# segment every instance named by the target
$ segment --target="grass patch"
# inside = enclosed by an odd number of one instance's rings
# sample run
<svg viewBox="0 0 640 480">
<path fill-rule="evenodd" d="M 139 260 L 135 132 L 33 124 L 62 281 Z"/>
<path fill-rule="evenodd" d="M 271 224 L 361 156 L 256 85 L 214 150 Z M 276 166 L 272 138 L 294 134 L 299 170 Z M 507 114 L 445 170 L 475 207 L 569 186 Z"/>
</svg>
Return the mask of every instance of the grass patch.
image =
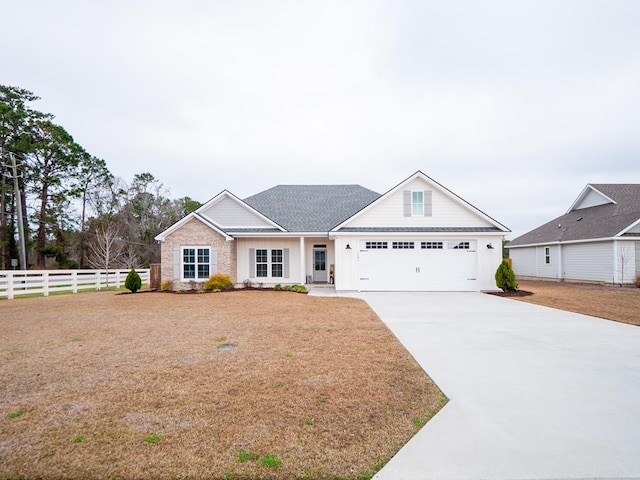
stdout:
<svg viewBox="0 0 640 480">
<path fill-rule="evenodd" d="M 143 440 L 147 443 L 153 444 L 158 443 L 164 439 L 164 436 L 159 434 L 151 434 L 153 435 L 146 436 Z"/>
<path fill-rule="evenodd" d="M 185 478 L 204 479 L 223 477 L 260 479 L 337 478 L 347 480 L 372 477 L 383 459 L 391 458 L 417 431 L 411 417 L 425 417 L 441 408 L 442 394 L 384 324 L 361 300 L 250 290 L 218 295 L 121 295 L 114 292 L 27 299 L 0 303 L 0 379 L 12 388 L 0 389 L 0 403 L 6 411 L 25 411 L 25 420 L 0 420 L 0 478 L 53 478 L 80 479 L 135 478 L 140 480 Z M 243 346 L 223 355 L 212 349 L 213 340 L 223 340 Z M 83 348 L 71 348 L 73 338 L 91 339 Z M 67 348 L 45 348 L 50 340 L 64 344 Z M 19 356 L 8 354 L 18 350 L 25 353 Z"/>
<path fill-rule="evenodd" d="M 7 417 L 11 419 L 14 419 L 22 417 L 25 413 L 23 410 L 18 410 L 20 411 L 9 412 L 11 413 L 7 414 Z"/>
<path fill-rule="evenodd" d="M 259 459 L 258 458 L 257 462 L 260 466 L 267 467 L 281 467 L 283 462 L 278 456 L 272 453 L 270 453 Z"/>
</svg>

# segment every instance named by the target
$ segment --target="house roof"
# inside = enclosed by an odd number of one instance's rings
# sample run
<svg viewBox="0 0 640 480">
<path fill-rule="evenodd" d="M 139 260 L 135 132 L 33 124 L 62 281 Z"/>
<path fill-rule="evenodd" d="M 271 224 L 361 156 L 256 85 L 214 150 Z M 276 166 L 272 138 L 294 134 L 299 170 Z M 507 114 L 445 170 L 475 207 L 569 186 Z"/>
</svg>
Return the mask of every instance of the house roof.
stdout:
<svg viewBox="0 0 640 480">
<path fill-rule="evenodd" d="M 600 194 L 607 203 L 582 209 L 579 201 L 574 202 L 569 212 L 515 239 L 509 243 L 509 247 L 604 238 L 612 238 L 623 234 L 625 230 L 640 219 L 640 184 L 590 184 L 586 187 Z M 581 200 L 584 196 L 584 190 L 578 199 Z"/>
<path fill-rule="evenodd" d="M 244 202 L 290 232 L 327 232 L 378 198 L 380 194 L 358 185 L 279 185 L 244 199 Z"/>
</svg>

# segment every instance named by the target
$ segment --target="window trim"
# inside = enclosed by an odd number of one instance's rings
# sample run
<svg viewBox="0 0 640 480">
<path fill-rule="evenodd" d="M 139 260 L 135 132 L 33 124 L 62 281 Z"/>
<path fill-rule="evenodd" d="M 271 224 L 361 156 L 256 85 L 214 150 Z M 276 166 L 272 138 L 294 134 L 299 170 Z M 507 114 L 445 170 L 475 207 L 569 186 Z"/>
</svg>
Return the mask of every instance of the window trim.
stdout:
<svg viewBox="0 0 640 480">
<path fill-rule="evenodd" d="M 180 277 L 181 281 L 188 282 L 190 281 L 203 282 L 209 279 L 212 274 L 212 250 L 211 246 L 199 245 L 189 245 L 187 246 L 181 246 L 180 251 Z M 194 263 L 185 263 L 185 250 L 194 250 Z M 194 265 L 194 277 L 190 278 L 185 276 L 185 265 Z M 205 277 L 199 277 L 199 267 L 204 265 L 208 266 L 208 275 Z M 200 253 L 199 250 L 207 250 L 208 262 L 199 262 Z"/>
<path fill-rule="evenodd" d="M 550 262 L 551 260 L 550 247 L 545 247 L 544 253 L 545 259 L 545 264 L 549 264 L 552 262 Z"/>
<path fill-rule="evenodd" d="M 289 278 L 288 255 L 288 248 L 283 247 L 250 248 L 250 278 L 260 281 L 281 280 Z M 281 276 L 274 276 L 274 267 L 280 266 Z M 263 269 L 266 275 L 259 275 L 259 266 L 264 265 Z M 260 257 L 265 251 L 266 257 Z M 279 257 L 273 255 L 278 255 L 279 251 Z M 264 261 L 257 261 L 264 259 Z"/>
</svg>

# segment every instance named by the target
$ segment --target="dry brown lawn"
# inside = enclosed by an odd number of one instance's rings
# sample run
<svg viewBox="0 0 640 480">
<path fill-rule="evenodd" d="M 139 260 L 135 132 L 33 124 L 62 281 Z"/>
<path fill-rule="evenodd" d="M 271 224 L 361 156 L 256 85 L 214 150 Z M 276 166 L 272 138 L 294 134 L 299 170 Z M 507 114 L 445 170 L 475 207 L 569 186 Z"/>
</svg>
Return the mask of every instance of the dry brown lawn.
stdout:
<svg viewBox="0 0 640 480">
<path fill-rule="evenodd" d="M 362 300 L 312 297 L 288 292 L 247 291 L 198 295 L 176 295 L 160 293 L 117 294 L 110 292 L 0 301 L 0 478 L 111 478 L 162 479 L 185 478 L 367 478 L 383 465 L 445 402 L 443 395 L 409 354 Z M 224 343 L 236 346 L 230 350 L 219 350 Z"/>
<path fill-rule="evenodd" d="M 556 282 L 542 281 L 518 281 L 519 289 L 533 292 L 533 296 L 523 297 L 513 297 L 517 300 L 584 314 L 640 326 L 640 289 L 638 288 Z"/>
</svg>

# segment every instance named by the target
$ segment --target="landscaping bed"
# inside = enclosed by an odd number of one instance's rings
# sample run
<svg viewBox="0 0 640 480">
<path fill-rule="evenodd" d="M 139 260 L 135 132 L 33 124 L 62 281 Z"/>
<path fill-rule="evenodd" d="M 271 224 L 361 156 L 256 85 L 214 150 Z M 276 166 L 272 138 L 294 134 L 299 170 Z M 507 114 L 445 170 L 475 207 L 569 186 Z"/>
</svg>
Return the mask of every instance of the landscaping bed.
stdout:
<svg viewBox="0 0 640 480">
<path fill-rule="evenodd" d="M 248 291 L 207 295 L 117 294 L 113 292 L 12 300 L 0 303 L 0 478 L 134 478 L 138 479 L 207 478 L 370 478 L 446 401 L 436 386 L 365 303 L 358 299 L 314 297 L 287 292 Z"/>
</svg>

